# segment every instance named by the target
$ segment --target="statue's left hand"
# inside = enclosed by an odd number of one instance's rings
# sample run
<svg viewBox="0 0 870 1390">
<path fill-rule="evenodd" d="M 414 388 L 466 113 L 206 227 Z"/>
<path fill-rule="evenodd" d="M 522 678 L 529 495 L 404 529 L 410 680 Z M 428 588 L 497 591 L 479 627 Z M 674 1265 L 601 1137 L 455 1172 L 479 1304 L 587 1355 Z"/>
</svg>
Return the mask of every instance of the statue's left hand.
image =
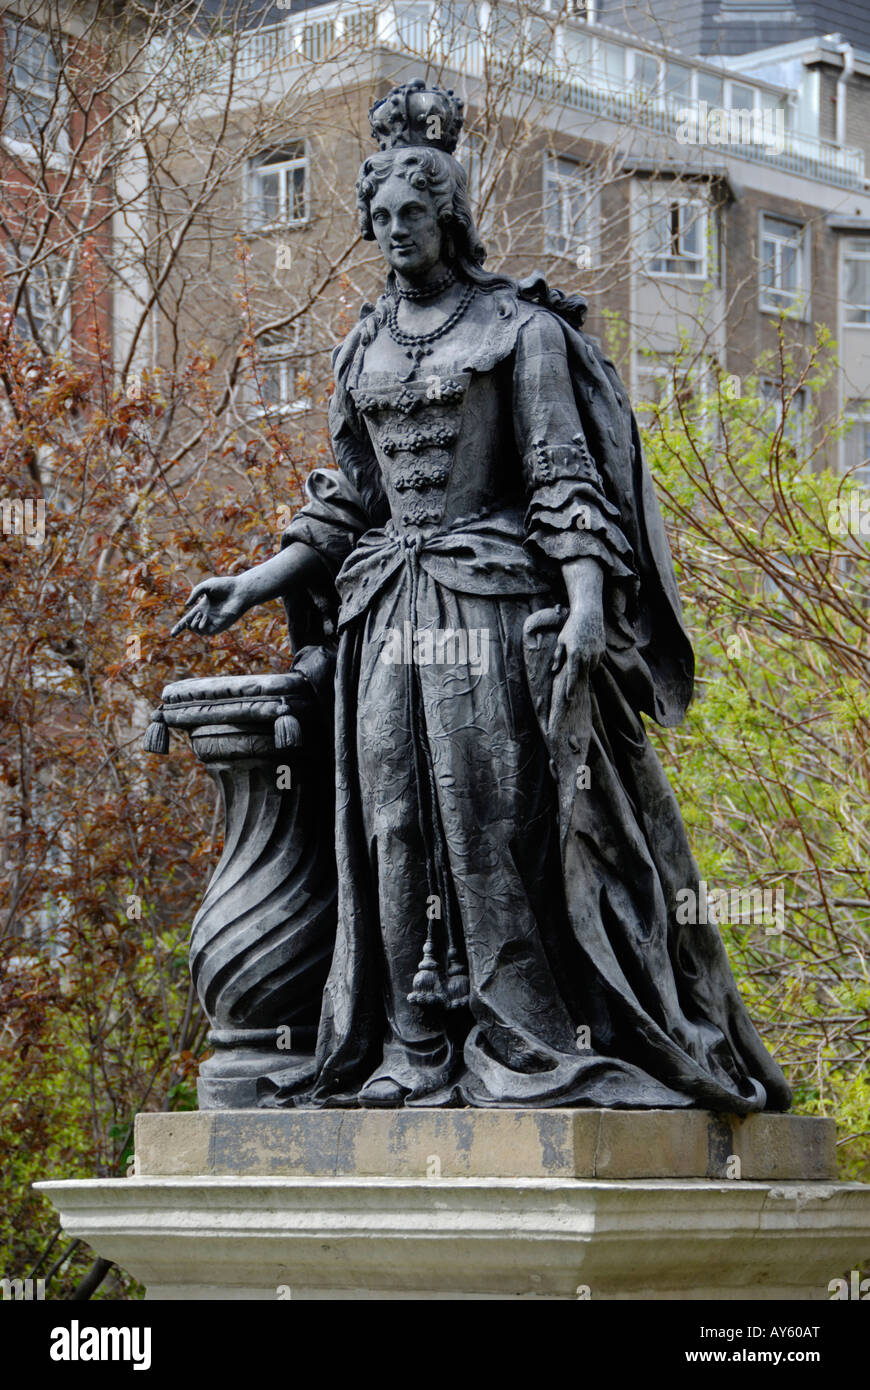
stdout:
<svg viewBox="0 0 870 1390">
<path fill-rule="evenodd" d="M 566 664 L 566 696 L 571 696 L 579 679 L 589 674 L 598 664 L 606 649 L 606 637 L 603 610 L 600 602 L 572 608 L 565 623 L 557 637 L 553 665 L 554 672 Z"/>
</svg>

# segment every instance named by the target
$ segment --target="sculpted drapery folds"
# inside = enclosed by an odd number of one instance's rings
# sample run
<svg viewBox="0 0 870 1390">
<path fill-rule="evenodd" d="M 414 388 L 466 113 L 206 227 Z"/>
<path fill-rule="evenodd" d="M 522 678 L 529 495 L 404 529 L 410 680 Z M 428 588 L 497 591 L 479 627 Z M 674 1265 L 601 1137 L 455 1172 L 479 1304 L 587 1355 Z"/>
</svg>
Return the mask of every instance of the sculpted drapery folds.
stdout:
<svg viewBox="0 0 870 1390">
<path fill-rule="evenodd" d="M 390 268 L 384 293 L 336 351 L 329 417 L 336 468 L 315 471 L 277 557 L 244 576 L 204 581 L 185 622 L 215 632 L 257 601 L 281 594 L 297 636 L 337 648 L 335 724 L 338 927 L 312 1065 L 260 1084 L 263 1105 L 698 1106 L 735 1112 L 788 1108 L 789 1089 L 745 1012 L 715 925 L 678 923 L 676 894 L 700 881 L 673 793 L 644 731 L 643 714 L 667 726 L 681 721 L 692 694 L 693 664 L 665 533 L 625 391 L 596 342 L 582 332 L 584 302 L 552 292 L 538 276 L 521 283 L 484 272 L 462 169 L 453 157 L 462 109 L 452 96 L 411 83 L 372 109 L 380 151 L 363 164 L 357 188 L 363 234 L 376 240 Z"/>
</svg>

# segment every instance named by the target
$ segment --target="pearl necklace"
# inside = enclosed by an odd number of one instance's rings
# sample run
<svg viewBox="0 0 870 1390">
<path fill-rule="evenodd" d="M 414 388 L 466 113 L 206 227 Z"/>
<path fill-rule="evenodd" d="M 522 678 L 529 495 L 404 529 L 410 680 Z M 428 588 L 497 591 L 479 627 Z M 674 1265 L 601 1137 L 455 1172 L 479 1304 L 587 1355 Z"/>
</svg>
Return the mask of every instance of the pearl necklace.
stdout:
<svg viewBox="0 0 870 1390">
<path fill-rule="evenodd" d="M 400 298 L 406 300 L 423 300 L 435 297 L 447 289 L 456 282 L 456 274 L 449 269 L 436 280 L 426 285 L 419 287 L 402 288 L 397 283 L 396 288 Z"/>
</svg>

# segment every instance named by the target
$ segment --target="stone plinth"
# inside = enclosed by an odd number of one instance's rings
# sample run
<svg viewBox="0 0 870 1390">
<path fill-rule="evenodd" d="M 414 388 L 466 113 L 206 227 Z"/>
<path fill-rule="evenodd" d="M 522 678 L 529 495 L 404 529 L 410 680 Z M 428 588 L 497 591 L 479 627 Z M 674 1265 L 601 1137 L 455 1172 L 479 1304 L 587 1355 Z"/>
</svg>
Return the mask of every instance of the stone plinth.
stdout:
<svg viewBox="0 0 870 1390">
<path fill-rule="evenodd" d="M 870 1257 L 870 1186 L 832 1180 L 833 1125 L 825 1121 L 790 1116 L 716 1117 L 699 1112 L 503 1111 L 387 1111 L 245 1112 L 139 1116 L 136 1177 L 37 1184 L 60 1210 L 64 1228 L 144 1282 L 152 1299 L 676 1299 L 825 1300 L 829 1283 Z M 741 1177 L 726 1178 L 724 1165 L 740 1158 Z"/>
<path fill-rule="evenodd" d="M 786 1115 L 723 1116 L 701 1111 L 529 1110 L 405 1110 L 396 1111 L 360 1110 L 191 1112 L 140 1114 L 135 1121 L 136 1172 L 141 1176 L 348 1177 L 427 1178 L 436 1170 L 442 1178 L 694 1178 L 820 1181 L 836 1178 L 835 1123 L 827 1119 Z"/>
</svg>

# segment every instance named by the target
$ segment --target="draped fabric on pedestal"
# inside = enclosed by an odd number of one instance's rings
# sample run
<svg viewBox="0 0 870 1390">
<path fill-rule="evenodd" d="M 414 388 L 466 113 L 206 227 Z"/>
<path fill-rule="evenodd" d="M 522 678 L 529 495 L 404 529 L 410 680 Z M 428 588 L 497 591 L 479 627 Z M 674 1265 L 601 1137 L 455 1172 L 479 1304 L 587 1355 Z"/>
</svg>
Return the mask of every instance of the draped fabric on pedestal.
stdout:
<svg viewBox="0 0 870 1390">
<path fill-rule="evenodd" d="M 283 538 L 314 547 L 333 581 L 318 598 L 340 630 L 336 692 L 338 935 L 321 1018 L 314 1089 L 296 1087 L 297 1104 L 365 1104 L 365 1087 L 385 1077 L 400 1085 L 407 1105 L 703 1107 L 740 1113 L 788 1107 L 789 1089 L 747 1017 L 715 926 L 677 924 L 676 894 L 699 880 L 672 790 L 644 732 L 641 712 L 668 726 L 680 722 L 692 693 L 693 664 L 665 533 L 624 390 L 594 343 L 551 312 L 503 289 L 478 293 L 472 311 L 476 346 L 435 377 L 404 383 L 367 372 L 365 324 L 354 330 L 336 355 L 331 427 L 338 470 L 311 474 L 307 501 Z M 551 670 L 555 639 L 565 616 L 561 563 L 592 555 L 604 569 L 607 652 L 591 679 L 567 706 Z M 444 633 L 468 643 L 460 661 L 425 658 Z M 294 1086 L 262 1087 L 263 1104 L 293 1103 Z"/>
</svg>

